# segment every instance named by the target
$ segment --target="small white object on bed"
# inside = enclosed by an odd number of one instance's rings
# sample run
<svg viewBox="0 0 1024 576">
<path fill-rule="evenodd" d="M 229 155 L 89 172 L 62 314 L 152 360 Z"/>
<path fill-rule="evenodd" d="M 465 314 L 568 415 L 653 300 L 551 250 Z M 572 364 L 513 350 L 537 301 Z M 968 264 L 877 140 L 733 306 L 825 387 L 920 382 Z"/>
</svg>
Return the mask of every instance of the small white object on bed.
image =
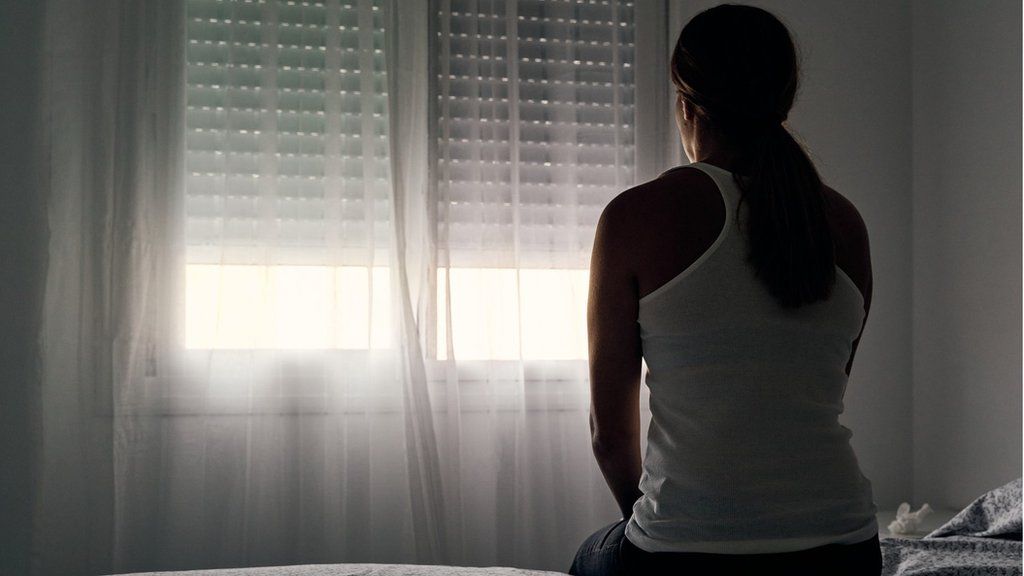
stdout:
<svg viewBox="0 0 1024 576">
<path fill-rule="evenodd" d="M 900 504 L 897 510 L 896 517 L 888 526 L 889 532 L 893 534 L 910 534 L 918 531 L 920 525 L 925 518 L 931 514 L 932 510 L 928 503 L 924 503 L 918 511 L 912 513 L 909 503 L 905 502 Z"/>
<path fill-rule="evenodd" d="M 929 505 L 927 514 L 918 515 L 915 522 L 907 522 L 905 518 L 902 523 L 898 522 L 900 518 L 899 510 L 887 510 L 879 511 L 876 516 L 879 529 L 879 538 L 897 537 L 901 538 L 916 539 L 920 538 L 941 526 L 958 514 L 960 510 L 941 508 L 931 508 Z M 901 529 L 893 531 L 893 527 Z"/>
</svg>

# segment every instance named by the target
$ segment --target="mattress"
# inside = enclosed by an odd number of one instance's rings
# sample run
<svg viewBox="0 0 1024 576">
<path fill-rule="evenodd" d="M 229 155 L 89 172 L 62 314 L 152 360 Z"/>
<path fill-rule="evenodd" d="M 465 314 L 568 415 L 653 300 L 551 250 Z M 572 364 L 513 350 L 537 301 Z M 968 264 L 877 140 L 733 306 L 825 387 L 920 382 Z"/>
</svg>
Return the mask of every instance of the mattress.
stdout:
<svg viewBox="0 0 1024 576">
<path fill-rule="evenodd" d="M 184 571 L 135 573 L 127 576 L 215 576 L 468 576 L 472 575 L 493 576 L 555 576 L 563 573 L 500 567 L 462 567 L 419 565 L 378 564 L 313 564 L 287 566 Z"/>
</svg>

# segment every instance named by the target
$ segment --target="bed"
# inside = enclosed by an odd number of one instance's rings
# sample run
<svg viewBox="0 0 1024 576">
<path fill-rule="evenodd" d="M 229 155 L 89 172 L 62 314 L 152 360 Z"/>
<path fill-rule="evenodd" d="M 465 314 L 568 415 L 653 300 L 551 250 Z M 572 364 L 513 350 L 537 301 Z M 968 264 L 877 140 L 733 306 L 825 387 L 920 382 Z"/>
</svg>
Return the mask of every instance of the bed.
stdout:
<svg viewBox="0 0 1024 576">
<path fill-rule="evenodd" d="M 1022 532 L 1022 482 L 1020 478 L 981 496 L 940 527 L 918 540 L 894 537 L 880 539 L 883 557 L 883 576 L 1021 576 Z"/>
<path fill-rule="evenodd" d="M 880 539 L 883 557 L 883 576 L 1022 576 L 1021 559 L 1022 548 L 1021 479 L 1018 479 L 981 496 L 940 527 L 920 539 L 888 537 Z M 139 573 L 124 576 L 409 576 L 551 576 L 563 573 L 498 567 L 491 568 L 378 564 L 322 564 L 270 567 Z"/>
<path fill-rule="evenodd" d="M 316 564 L 307 565 L 186 571 L 137 573 L 123 576 L 302 576 L 475 576 L 558 576 L 564 573 L 500 567 L 464 567 L 382 564 Z"/>
</svg>

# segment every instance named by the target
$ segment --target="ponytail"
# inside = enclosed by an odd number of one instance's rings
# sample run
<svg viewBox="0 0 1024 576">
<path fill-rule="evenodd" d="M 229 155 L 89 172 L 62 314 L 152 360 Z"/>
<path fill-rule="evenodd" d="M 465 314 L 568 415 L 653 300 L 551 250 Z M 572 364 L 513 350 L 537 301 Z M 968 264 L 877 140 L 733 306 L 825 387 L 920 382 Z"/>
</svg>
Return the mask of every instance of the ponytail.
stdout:
<svg viewBox="0 0 1024 576">
<path fill-rule="evenodd" d="M 827 216 L 823 182 L 806 152 L 783 125 L 795 98 L 799 77 L 796 49 L 786 27 L 770 12 L 751 6 L 723 4 L 697 14 L 681 31 L 671 59 L 671 80 L 680 94 L 736 154 L 747 170 L 733 175 L 742 193 L 741 206 L 746 202 L 748 258 L 758 277 L 783 308 L 794 308 L 829 298 L 835 281 L 835 250 Z"/>
<path fill-rule="evenodd" d="M 784 308 L 794 308 L 828 298 L 835 281 L 835 255 L 833 239 L 826 215 L 823 184 L 813 164 L 802 147 L 782 124 L 771 125 L 755 146 L 752 157 L 750 179 L 744 182 L 736 178 L 742 193 L 741 203 L 746 202 L 748 209 L 747 236 L 749 245 L 748 261 L 752 263 L 757 275 Z"/>
</svg>

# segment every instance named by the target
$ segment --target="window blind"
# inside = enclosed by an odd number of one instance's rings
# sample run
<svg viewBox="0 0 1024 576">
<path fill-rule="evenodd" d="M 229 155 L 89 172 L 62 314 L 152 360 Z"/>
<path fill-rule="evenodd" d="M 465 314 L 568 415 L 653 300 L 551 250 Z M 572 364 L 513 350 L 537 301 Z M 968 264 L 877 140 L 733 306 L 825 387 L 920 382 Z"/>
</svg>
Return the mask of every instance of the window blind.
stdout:
<svg viewBox="0 0 1024 576">
<path fill-rule="evenodd" d="M 597 220 L 606 202 L 634 182 L 634 41 L 633 2 L 610 0 L 444 0 L 439 2 L 437 36 L 437 126 L 439 245 L 448 250 L 441 256 L 454 266 L 494 265 L 528 267 L 586 268 Z"/>
<path fill-rule="evenodd" d="M 189 264 L 261 264 L 372 265 L 388 242 L 388 186 L 387 99 L 384 54 L 384 18 L 380 0 L 322 1 L 240 0 L 187 0 L 187 146 L 186 235 Z"/>
</svg>

